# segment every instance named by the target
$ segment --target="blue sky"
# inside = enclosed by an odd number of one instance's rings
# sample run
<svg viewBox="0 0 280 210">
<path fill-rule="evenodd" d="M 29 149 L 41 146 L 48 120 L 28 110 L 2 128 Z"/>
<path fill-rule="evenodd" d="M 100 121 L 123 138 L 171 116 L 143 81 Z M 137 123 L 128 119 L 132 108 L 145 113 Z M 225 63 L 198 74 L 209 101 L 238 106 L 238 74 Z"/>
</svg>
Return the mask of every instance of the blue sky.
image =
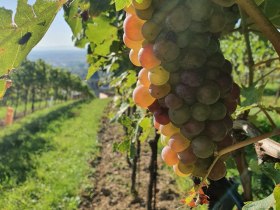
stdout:
<svg viewBox="0 0 280 210">
<path fill-rule="evenodd" d="M 41 50 L 39 49 L 58 48 L 74 48 L 73 43 L 71 39 L 71 35 L 72 33 L 69 27 L 65 21 L 63 17 L 63 10 L 61 10 L 57 15 L 54 21 L 46 34 L 43 38 L 34 49 Z M 17 0 L 0 0 L 0 7 L 4 7 L 8 9 L 10 9 L 14 11 L 16 10 Z M 32 4 L 37 0 L 28 0 L 28 4 Z"/>
</svg>

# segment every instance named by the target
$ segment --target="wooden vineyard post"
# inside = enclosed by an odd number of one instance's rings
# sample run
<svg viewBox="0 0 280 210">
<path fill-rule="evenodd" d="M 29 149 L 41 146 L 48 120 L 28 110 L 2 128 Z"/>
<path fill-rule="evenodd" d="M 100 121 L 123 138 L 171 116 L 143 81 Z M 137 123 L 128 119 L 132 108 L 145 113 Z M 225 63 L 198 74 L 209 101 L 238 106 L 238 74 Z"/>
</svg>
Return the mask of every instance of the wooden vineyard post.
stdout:
<svg viewBox="0 0 280 210">
<path fill-rule="evenodd" d="M 11 107 L 7 107 L 7 110 L 5 120 L 5 125 L 7 126 L 8 125 L 12 125 L 14 116 L 14 109 Z"/>
</svg>

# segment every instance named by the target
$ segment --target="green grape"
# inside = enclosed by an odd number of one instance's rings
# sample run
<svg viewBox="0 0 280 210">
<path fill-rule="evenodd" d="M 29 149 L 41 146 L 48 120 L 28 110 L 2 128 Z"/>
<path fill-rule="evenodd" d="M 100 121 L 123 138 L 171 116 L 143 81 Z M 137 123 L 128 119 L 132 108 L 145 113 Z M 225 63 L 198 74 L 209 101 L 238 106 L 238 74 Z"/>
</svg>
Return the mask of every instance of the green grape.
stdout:
<svg viewBox="0 0 280 210">
<path fill-rule="evenodd" d="M 176 86 L 181 80 L 181 72 L 174 72 L 176 73 L 171 73 L 169 79 L 168 83 L 172 86 Z"/>
<path fill-rule="evenodd" d="M 184 71 L 181 75 L 181 82 L 192 87 L 197 87 L 201 86 L 204 80 L 203 73 L 204 75 L 204 70 L 202 69 L 195 69 L 197 70 L 192 70 Z"/>
<path fill-rule="evenodd" d="M 209 25 L 207 21 L 197 22 L 199 21 L 192 21 L 190 26 L 189 27 L 190 30 L 197 33 L 203 33 L 208 31 L 209 29 Z"/>
<path fill-rule="evenodd" d="M 156 23 L 151 20 L 146 21 L 143 25 L 141 31 L 144 38 L 148 41 L 150 41 L 150 42 L 155 40 L 159 34 L 161 30 L 161 26 L 160 25 Z"/>
<path fill-rule="evenodd" d="M 203 122 L 198 121 L 193 119 L 189 119 L 188 122 L 181 126 L 180 131 L 186 138 L 191 139 L 198 135 L 203 131 L 205 127 L 205 123 Z"/>
<path fill-rule="evenodd" d="M 188 0 L 186 4 L 187 4 L 188 7 L 190 7 L 190 13 L 193 20 L 198 21 L 204 21 L 208 20 L 211 15 L 213 11 L 213 7 L 212 3 L 208 0 Z"/>
<path fill-rule="evenodd" d="M 184 103 L 183 100 L 173 93 L 168 94 L 165 98 L 165 102 L 166 106 L 170 109 L 175 109 L 180 108 L 183 104 Z"/>
<path fill-rule="evenodd" d="M 217 102 L 220 97 L 220 90 L 218 85 L 214 82 L 209 81 L 200 87 L 198 89 L 196 93 L 196 97 L 199 102 L 205 104 L 209 105 L 214 103 Z"/>
<path fill-rule="evenodd" d="M 181 84 L 180 84 L 176 86 L 175 90 L 176 94 L 186 102 L 186 104 L 193 105 L 191 104 L 195 103 L 196 99 L 196 88 L 191 87 L 187 85 Z"/>
<path fill-rule="evenodd" d="M 222 8 L 220 7 L 216 7 L 218 8 L 215 8 L 214 12 L 211 16 L 209 20 L 209 31 L 212 33 L 217 33 L 222 32 L 226 24 L 225 14 Z"/>
<path fill-rule="evenodd" d="M 200 158 L 208 158 L 212 156 L 216 147 L 215 148 L 215 144 L 208 138 L 210 137 L 204 136 L 197 136 L 199 137 L 195 137 L 191 142 L 191 146 L 195 155 Z"/>
<path fill-rule="evenodd" d="M 176 42 L 179 48 L 184 48 L 190 44 L 191 43 L 194 36 L 194 33 L 189 30 L 185 30 L 185 31 L 177 33 L 177 38 Z"/>
<path fill-rule="evenodd" d="M 180 56 L 177 58 L 177 59 L 171 62 L 162 62 L 161 65 L 165 70 L 171 73 L 177 72 L 180 68 L 180 66 L 178 64 Z"/>
<path fill-rule="evenodd" d="M 159 66 L 158 66 L 154 68 L 149 71 L 148 75 L 149 81 L 152 83 L 150 84 L 159 85 L 164 85 L 169 79 L 169 77 L 170 73 L 166 71 L 163 67 Z"/>
<path fill-rule="evenodd" d="M 197 34 L 193 36 L 191 41 L 189 45 L 189 47 L 196 48 L 206 49 L 208 46 L 210 42 L 210 34 L 208 33 L 204 33 L 200 34 Z"/>
<path fill-rule="evenodd" d="M 191 20 L 188 14 L 188 8 L 185 7 L 180 5 L 173 10 L 172 11 L 167 17 L 165 23 L 166 21 L 166 24 L 167 28 L 175 32 L 180 32 L 186 30 L 189 26 L 191 22 Z"/>
<path fill-rule="evenodd" d="M 220 160 L 218 160 L 215 164 L 210 173 L 208 177 L 210 179 L 214 181 L 220 180 L 221 178 L 225 177 L 226 173 L 226 166 L 224 162 Z"/>
<path fill-rule="evenodd" d="M 219 120 L 223 119 L 226 115 L 227 114 L 227 110 L 226 106 L 222 103 L 220 102 L 216 102 L 218 103 L 213 104 L 210 106 L 211 112 L 209 118 L 209 120 Z"/>
<path fill-rule="evenodd" d="M 153 48 L 155 55 L 163 62 L 171 62 L 175 60 L 180 54 L 180 50 L 176 44 L 174 42 L 162 39 L 158 40 L 157 40 L 154 45 Z"/>
<path fill-rule="evenodd" d="M 220 47 L 220 45 L 219 40 L 215 38 L 211 38 L 209 44 L 206 49 L 206 54 L 209 56 L 213 54 L 218 52 Z"/>
<path fill-rule="evenodd" d="M 213 80 L 217 79 L 220 74 L 220 69 L 218 68 L 212 67 L 208 67 L 206 73 L 205 77 L 207 77 L 205 78 L 209 80 Z"/>
<path fill-rule="evenodd" d="M 213 141 L 218 142 L 223 140 L 227 134 L 228 131 L 226 125 L 221 121 L 208 121 L 206 124 L 205 131 L 206 135 Z"/>
<path fill-rule="evenodd" d="M 207 60 L 207 56 L 203 50 L 196 48 L 190 48 L 188 52 L 186 53 L 184 57 L 181 61 L 180 65 L 185 69 L 192 69 L 199 68 L 203 66 Z"/>
<path fill-rule="evenodd" d="M 135 10 L 136 14 L 140 19 L 145 20 L 150 20 L 152 18 L 154 11 L 154 10 L 153 6 L 150 6 L 150 7 L 144 10 L 139 10 L 137 9 Z"/>
<path fill-rule="evenodd" d="M 211 112 L 211 110 L 209 106 L 201 103 L 195 103 L 195 104 L 191 106 L 191 108 L 192 118 L 198 121 L 204 121 L 208 119 Z"/>
<path fill-rule="evenodd" d="M 168 114 L 171 121 L 172 122 L 176 125 L 181 125 L 187 122 L 190 118 L 190 108 L 187 106 L 185 105 L 181 107 L 176 109 L 169 109 Z"/>
<path fill-rule="evenodd" d="M 192 176 L 199 177 L 204 177 L 207 173 L 207 172 L 213 161 L 213 158 L 211 157 L 209 158 L 198 158 L 196 161 L 194 166 L 195 166 L 192 174 L 194 175 Z"/>
</svg>

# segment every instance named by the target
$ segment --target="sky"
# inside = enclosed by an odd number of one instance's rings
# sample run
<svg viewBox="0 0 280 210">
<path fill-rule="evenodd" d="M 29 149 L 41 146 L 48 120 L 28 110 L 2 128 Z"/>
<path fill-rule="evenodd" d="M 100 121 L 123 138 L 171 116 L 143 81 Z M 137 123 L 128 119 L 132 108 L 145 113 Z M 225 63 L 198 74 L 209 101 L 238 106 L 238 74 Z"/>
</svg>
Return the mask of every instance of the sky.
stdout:
<svg viewBox="0 0 280 210">
<path fill-rule="evenodd" d="M 60 11 L 57 15 L 54 21 L 51 25 L 49 29 L 43 38 L 36 46 L 33 50 L 56 49 L 54 48 L 65 49 L 78 49 L 76 48 L 75 48 L 71 38 L 72 33 L 70 28 L 65 21 L 63 17 L 63 10 L 60 10 Z M 16 11 L 17 0 L 0 0 L 0 7 L 4 7 L 11 10 Z M 28 0 L 28 3 L 32 5 L 36 0 Z"/>
</svg>

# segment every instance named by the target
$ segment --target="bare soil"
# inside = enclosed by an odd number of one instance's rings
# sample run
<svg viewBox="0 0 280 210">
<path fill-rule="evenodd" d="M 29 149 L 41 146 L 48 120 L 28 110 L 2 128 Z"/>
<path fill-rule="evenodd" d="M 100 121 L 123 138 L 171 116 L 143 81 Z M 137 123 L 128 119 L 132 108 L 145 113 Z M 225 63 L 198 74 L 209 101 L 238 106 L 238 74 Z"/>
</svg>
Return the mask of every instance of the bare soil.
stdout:
<svg viewBox="0 0 280 210">
<path fill-rule="evenodd" d="M 99 137 L 101 153 L 99 157 L 90 161 L 91 166 L 96 170 L 92 178 L 92 188 L 85 190 L 82 194 L 82 200 L 80 206 L 80 210 L 121 210 L 138 209 L 142 210 L 146 209 L 147 192 L 149 180 L 150 149 L 148 143 L 144 142 L 141 146 L 141 153 L 140 162 L 138 166 L 137 181 L 137 186 L 138 196 L 133 196 L 130 192 L 131 180 L 130 182 L 131 171 L 125 155 L 117 152 L 113 152 L 113 143 L 122 141 L 123 135 L 123 130 L 120 124 L 110 124 L 107 118 L 105 116 L 101 122 L 101 128 L 99 132 Z M 180 201 L 182 197 L 174 180 L 168 170 L 164 168 L 160 157 L 158 155 L 158 170 L 157 193 L 157 199 L 156 208 L 159 210 L 172 210 L 183 206 Z"/>
</svg>

